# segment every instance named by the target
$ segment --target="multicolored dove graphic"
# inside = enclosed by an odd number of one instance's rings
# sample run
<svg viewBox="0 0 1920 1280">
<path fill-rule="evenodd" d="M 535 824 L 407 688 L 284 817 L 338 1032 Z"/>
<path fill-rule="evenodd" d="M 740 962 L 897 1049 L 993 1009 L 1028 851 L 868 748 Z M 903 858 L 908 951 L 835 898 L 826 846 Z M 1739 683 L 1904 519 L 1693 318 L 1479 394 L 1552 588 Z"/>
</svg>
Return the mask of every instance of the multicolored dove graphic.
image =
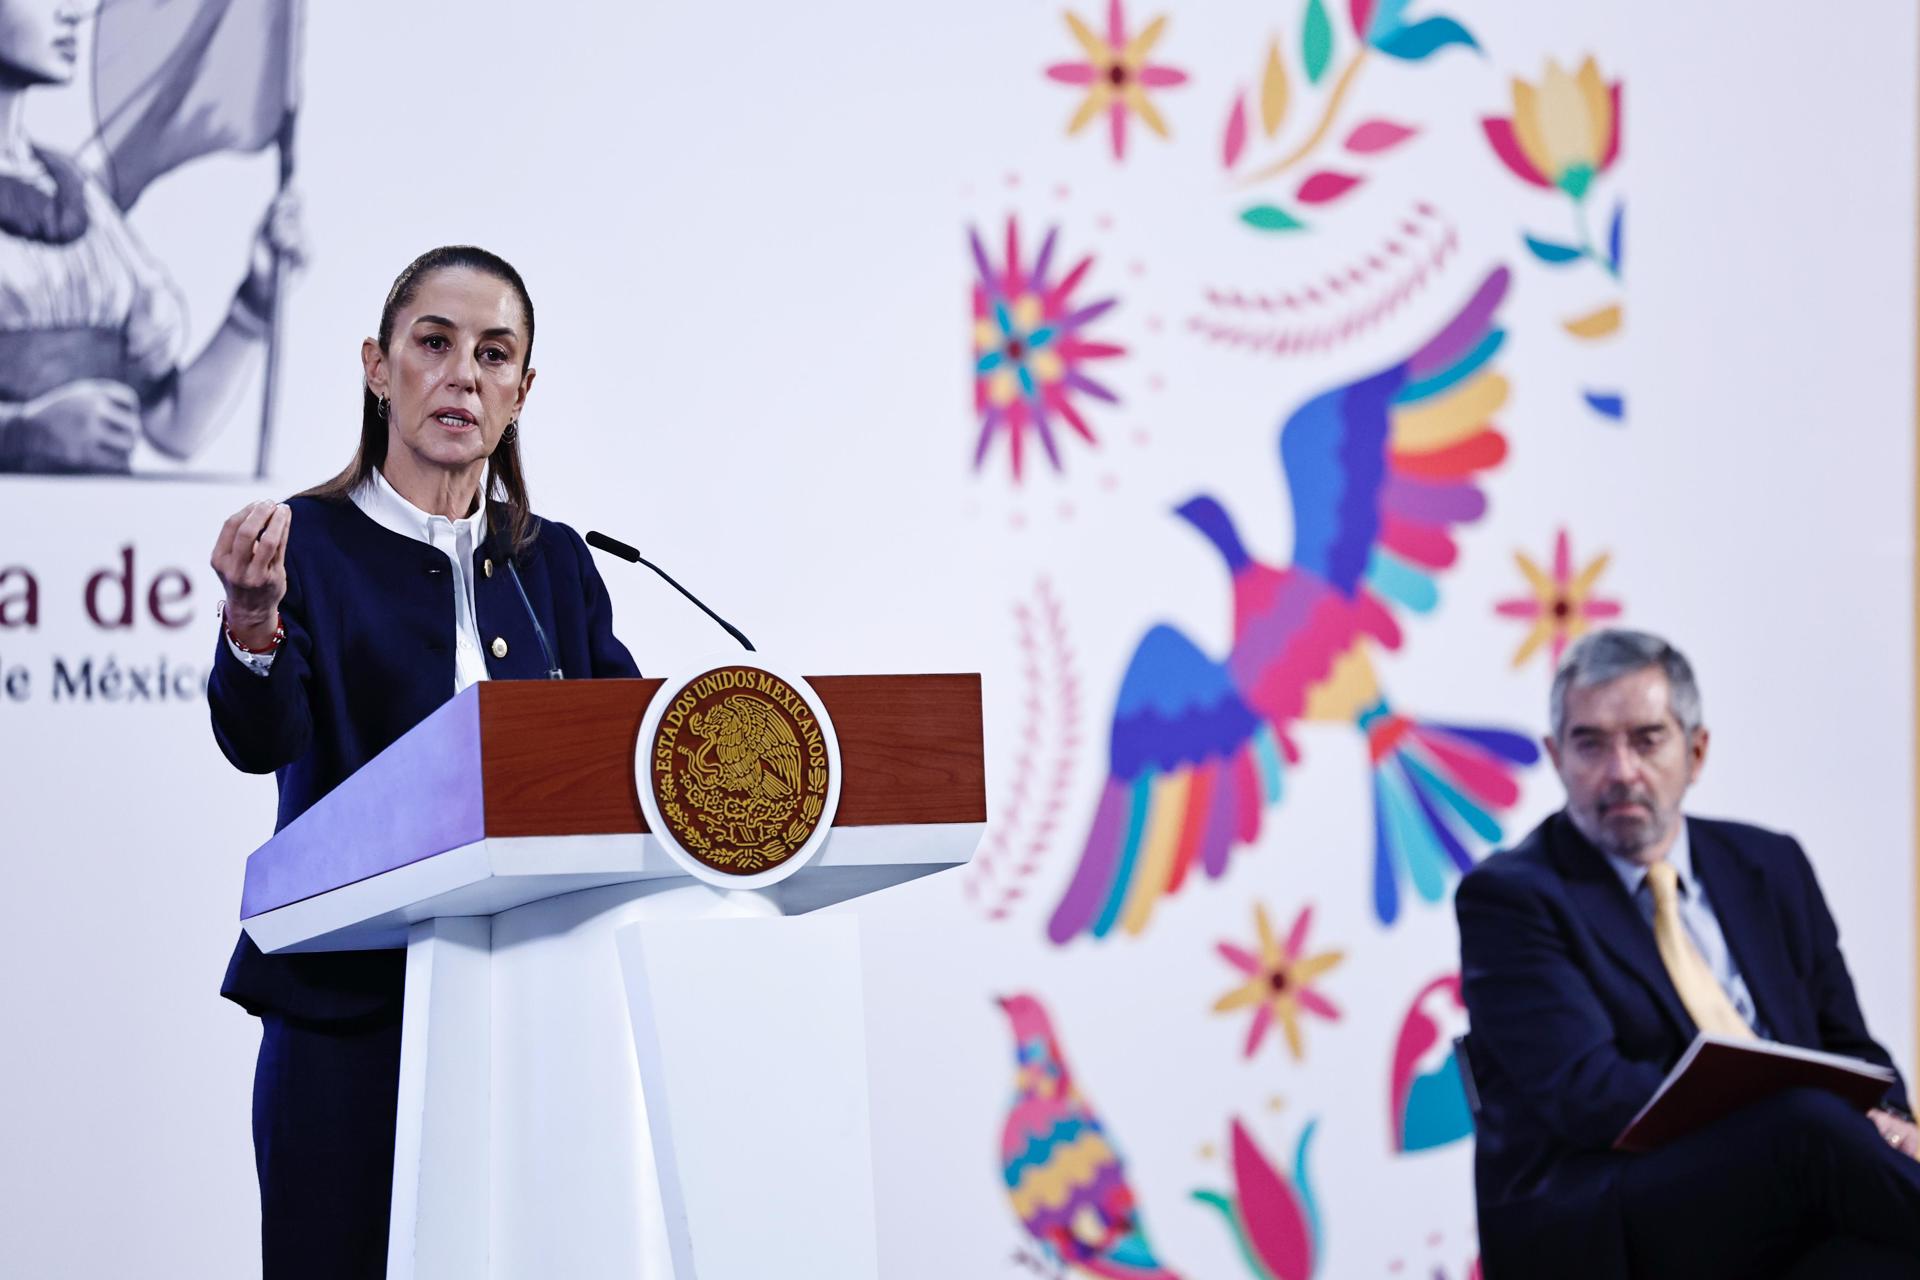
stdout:
<svg viewBox="0 0 1920 1280">
<path fill-rule="evenodd" d="M 1005 1182 L 1015 1214 L 1054 1265 L 1104 1280 L 1180 1280 L 1159 1263 L 1149 1245 L 1121 1159 L 1107 1139 L 1104 1128 L 1075 1085 L 1044 1007 L 1033 996 L 1017 995 L 998 1001 L 1011 1023 L 1016 1044 L 1017 1066 L 1015 1094 L 1002 1135 L 1002 1157 Z"/>
<path fill-rule="evenodd" d="M 1292 564 L 1280 569 L 1254 561 L 1220 502 L 1202 494 L 1176 510 L 1217 548 L 1232 576 L 1234 644 L 1218 662 L 1172 625 L 1157 624 L 1140 640 L 1122 682 L 1111 730 L 1110 769 L 1078 867 L 1047 928 L 1060 945 L 1084 933 L 1142 932 L 1157 901 L 1179 889 L 1196 866 L 1219 878 L 1233 846 L 1257 839 L 1264 807 L 1281 800 L 1284 769 L 1300 757 L 1288 730 L 1299 721 L 1351 724 L 1367 739 L 1374 783 L 1374 907 L 1382 924 L 1396 920 L 1404 881 L 1429 903 L 1444 897 L 1450 876 L 1473 866 L 1461 829 L 1497 844 L 1502 834 L 1494 815 L 1518 800 L 1514 771 L 1538 759 L 1534 743 L 1516 732 L 1425 723 L 1394 711 L 1381 694 L 1370 651 L 1399 649 L 1403 633 L 1392 609 L 1425 614 L 1437 604 L 1436 576 L 1458 556 L 1451 529 L 1481 517 L 1487 504 L 1477 480 L 1506 456 L 1506 441 L 1489 421 L 1506 400 L 1508 383 L 1492 366 L 1505 338 L 1494 317 L 1511 280 L 1505 266 L 1492 272 L 1453 319 L 1408 358 L 1384 370 L 1315 397 L 1295 411 L 1282 427 L 1279 450 L 1296 526 Z"/>
</svg>

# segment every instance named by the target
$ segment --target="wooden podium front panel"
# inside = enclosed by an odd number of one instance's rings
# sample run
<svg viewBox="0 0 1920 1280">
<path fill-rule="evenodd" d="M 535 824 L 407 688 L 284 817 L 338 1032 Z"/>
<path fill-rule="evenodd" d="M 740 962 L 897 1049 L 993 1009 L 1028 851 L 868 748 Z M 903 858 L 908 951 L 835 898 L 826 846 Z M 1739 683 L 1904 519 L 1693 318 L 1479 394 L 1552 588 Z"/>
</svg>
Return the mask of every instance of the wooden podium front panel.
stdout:
<svg viewBox="0 0 1920 1280">
<path fill-rule="evenodd" d="M 808 677 L 833 723 L 841 750 L 843 783 L 834 826 L 985 823 L 986 809 L 980 678 L 977 674 L 842 676 Z"/>
<path fill-rule="evenodd" d="M 645 707 L 665 682 L 659 679 L 553 681 L 489 681 L 477 686 L 481 695 L 481 738 L 487 835 L 524 836 L 637 833 L 647 830 L 639 805 L 633 753 Z"/>
<path fill-rule="evenodd" d="M 638 799 L 634 753 L 645 708 L 665 681 L 663 680 L 491 681 L 479 685 L 486 833 L 495 837 L 638 833 L 647 830 Z M 842 793 L 834 826 L 976 823 L 986 821 L 980 680 L 976 674 L 808 677 L 834 725 L 841 749 Z"/>
</svg>

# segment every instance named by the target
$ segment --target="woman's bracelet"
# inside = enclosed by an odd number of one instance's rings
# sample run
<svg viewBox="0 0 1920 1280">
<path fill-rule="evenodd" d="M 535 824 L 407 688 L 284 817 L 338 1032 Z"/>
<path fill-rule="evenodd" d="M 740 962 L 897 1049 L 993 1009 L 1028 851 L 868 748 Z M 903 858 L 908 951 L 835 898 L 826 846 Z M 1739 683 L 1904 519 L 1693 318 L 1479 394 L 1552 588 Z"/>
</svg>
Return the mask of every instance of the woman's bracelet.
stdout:
<svg viewBox="0 0 1920 1280">
<path fill-rule="evenodd" d="M 244 652 L 255 655 L 268 655 L 274 653 L 285 642 L 285 625 L 276 610 L 273 633 L 266 647 L 254 647 L 243 642 L 235 633 L 227 620 L 227 603 L 223 600 L 219 607 L 219 611 L 225 636 L 233 646 Z"/>
</svg>

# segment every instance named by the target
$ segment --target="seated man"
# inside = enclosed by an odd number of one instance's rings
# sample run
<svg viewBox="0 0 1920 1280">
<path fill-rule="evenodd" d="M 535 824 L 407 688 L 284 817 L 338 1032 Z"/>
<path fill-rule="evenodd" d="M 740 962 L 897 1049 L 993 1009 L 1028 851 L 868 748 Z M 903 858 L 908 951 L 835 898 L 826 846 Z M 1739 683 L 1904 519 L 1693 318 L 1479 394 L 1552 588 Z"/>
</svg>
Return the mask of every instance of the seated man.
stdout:
<svg viewBox="0 0 1920 1280">
<path fill-rule="evenodd" d="M 1511 850 L 1494 854 L 1462 880 L 1457 895 L 1464 993 L 1472 1027 L 1468 1058 L 1480 1094 L 1475 1181 L 1488 1280 L 1576 1277 L 1920 1276 L 1920 1160 L 1902 1083 L 1868 1116 L 1821 1092 L 1791 1090 L 1643 1155 L 1613 1153 L 1610 1144 L 1646 1102 L 1699 1030 L 1778 1041 L 1893 1065 L 1865 1028 L 1832 920 L 1805 854 L 1791 837 L 1736 823 L 1681 816 L 1681 802 L 1707 756 L 1699 693 L 1686 658 L 1661 639 L 1641 632 L 1601 631 L 1569 650 L 1552 686 L 1549 752 L 1566 790 L 1566 805 Z"/>
</svg>

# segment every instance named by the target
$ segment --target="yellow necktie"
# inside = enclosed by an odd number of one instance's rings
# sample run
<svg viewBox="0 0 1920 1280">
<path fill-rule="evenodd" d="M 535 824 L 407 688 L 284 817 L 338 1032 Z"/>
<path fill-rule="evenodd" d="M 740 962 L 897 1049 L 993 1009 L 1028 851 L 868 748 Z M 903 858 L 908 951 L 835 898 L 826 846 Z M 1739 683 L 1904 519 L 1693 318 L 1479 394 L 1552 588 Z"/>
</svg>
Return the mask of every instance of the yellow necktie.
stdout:
<svg viewBox="0 0 1920 1280">
<path fill-rule="evenodd" d="M 1674 867 L 1662 860 L 1649 866 L 1646 877 L 1654 902 L 1653 928 L 1657 949 L 1683 1004 L 1701 1032 L 1739 1039 L 1753 1039 L 1755 1034 L 1735 1008 L 1687 932 L 1680 917 L 1677 889 L 1678 873 Z"/>
</svg>

